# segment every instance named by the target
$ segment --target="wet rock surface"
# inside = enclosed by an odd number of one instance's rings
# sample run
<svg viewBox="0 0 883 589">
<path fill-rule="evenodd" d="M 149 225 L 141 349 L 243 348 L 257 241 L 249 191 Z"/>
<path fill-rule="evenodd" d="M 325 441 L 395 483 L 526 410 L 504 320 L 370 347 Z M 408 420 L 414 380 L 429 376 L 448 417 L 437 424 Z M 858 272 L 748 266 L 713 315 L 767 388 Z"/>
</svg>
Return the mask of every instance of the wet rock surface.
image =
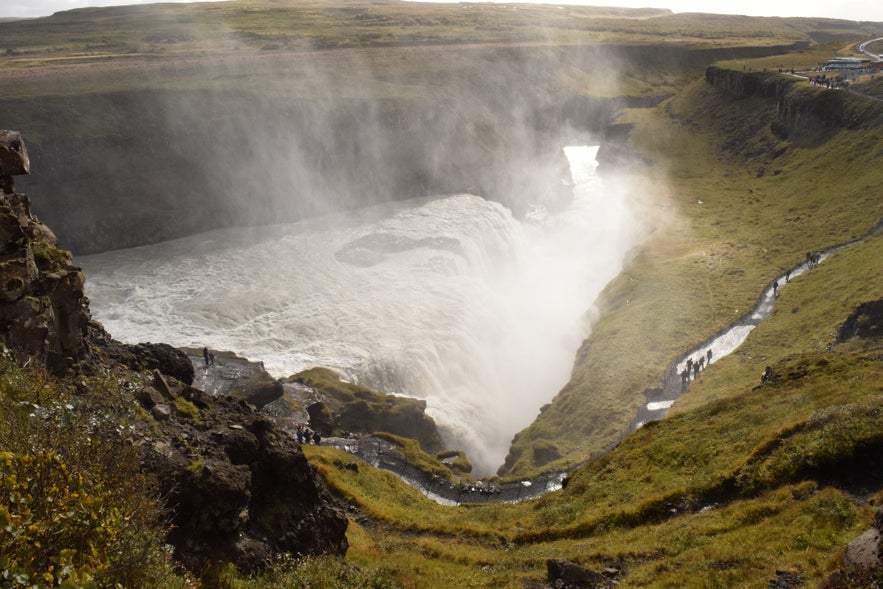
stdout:
<svg viewBox="0 0 883 589">
<path fill-rule="evenodd" d="M 268 373 L 261 362 L 250 361 L 231 352 L 214 350 L 206 351 L 195 348 L 184 348 L 180 351 L 185 355 L 194 375 L 193 382 L 194 386 L 212 395 L 227 395 L 246 401 L 259 409 L 283 396 L 283 385 Z M 209 353 L 208 362 L 205 353 Z"/>
</svg>

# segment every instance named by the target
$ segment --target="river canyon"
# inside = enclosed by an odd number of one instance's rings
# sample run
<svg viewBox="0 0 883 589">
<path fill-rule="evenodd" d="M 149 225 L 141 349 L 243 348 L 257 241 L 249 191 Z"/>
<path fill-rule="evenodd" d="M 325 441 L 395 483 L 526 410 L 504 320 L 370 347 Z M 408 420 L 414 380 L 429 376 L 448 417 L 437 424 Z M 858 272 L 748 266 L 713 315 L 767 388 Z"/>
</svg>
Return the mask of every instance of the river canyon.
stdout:
<svg viewBox="0 0 883 589">
<path fill-rule="evenodd" d="M 520 219 L 502 205 L 471 194 L 458 194 L 388 203 L 289 224 L 216 230 L 162 243 L 77 258 L 87 273 L 87 289 L 94 314 L 114 336 L 127 342 L 162 341 L 177 345 L 229 350 L 263 363 L 274 376 L 283 377 L 317 365 L 333 368 L 352 381 L 381 390 L 425 399 L 449 446 L 466 450 L 479 475 L 492 474 L 503 461 L 513 435 L 527 425 L 568 379 L 576 350 L 589 331 L 592 300 L 619 271 L 625 253 L 640 237 L 627 191 L 618 181 L 597 175 L 596 146 L 565 147 L 570 170 L 573 199 L 562 209 L 548 209 L 537 203 Z"/>
</svg>

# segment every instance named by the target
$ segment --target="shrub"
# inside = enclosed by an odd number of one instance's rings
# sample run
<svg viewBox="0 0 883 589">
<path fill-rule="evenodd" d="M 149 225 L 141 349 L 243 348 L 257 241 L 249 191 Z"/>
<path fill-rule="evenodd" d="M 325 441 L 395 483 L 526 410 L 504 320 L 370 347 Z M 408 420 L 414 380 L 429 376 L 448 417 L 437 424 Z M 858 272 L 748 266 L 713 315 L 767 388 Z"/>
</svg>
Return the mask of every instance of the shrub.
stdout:
<svg viewBox="0 0 883 589">
<path fill-rule="evenodd" d="M 82 475 L 71 473 L 61 459 L 53 452 L 26 456 L 3 451 L 0 455 L 0 551 L 0 578 L 11 586 L 55 586 L 86 587 L 95 586 L 95 579 L 107 572 L 117 539 L 126 523 L 124 514 L 108 500 L 108 494 L 99 487 L 87 489 Z"/>
<path fill-rule="evenodd" d="M 0 463 L 0 586 L 125 587 L 171 587 L 182 583 L 169 568 L 170 557 L 162 546 L 164 534 L 161 505 L 153 492 L 152 482 L 140 472 L 140 455 L 135 447 L 122 443 L 120 433 L 125 432 L 125 413 L 113 413 L 99 402 L 117 400 L 123 383 L 107 376 L 80 380 L 89 398 L 72 396 L 63 386 L 38 370 L 22 370 L 6 354 L 0 354 Z"/>
</svg>

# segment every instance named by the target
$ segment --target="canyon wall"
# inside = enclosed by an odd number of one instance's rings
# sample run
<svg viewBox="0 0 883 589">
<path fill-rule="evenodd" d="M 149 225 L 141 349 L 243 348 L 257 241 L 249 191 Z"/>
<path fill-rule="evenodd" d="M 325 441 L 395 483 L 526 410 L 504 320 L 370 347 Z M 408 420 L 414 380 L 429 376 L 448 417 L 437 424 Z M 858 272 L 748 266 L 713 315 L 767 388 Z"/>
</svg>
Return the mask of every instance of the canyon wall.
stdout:
<svg viewBox="0 0 883 589">
<path fill-rule="evenodd" d="M 28 193 L 41 195 L 34 212 L 55 230 L 63 244 L 79 254 L 152 243 L 224 226 L 287 222 L 383 201 L 435 194 L 471 192 L 502 202 L 518 213 L 537 202 L 553 206 L 569 196 L 567 166 L 560 148 L 569 141 L 594 142 L 622 107 L 650 105 L 668 96 L 651 81 L 700 70 L 713 60 L 782 52 L 782 47 L 711 49 L 638 45 L 622 46 L 407 48 L 381 60 L 347 52 L 201 67 L 187 64 L 120 81 L 111 74 L 84 81 L 58 74 L 58 84 L 70 83 L 66 92 L 23 89 L 19 97 L 0 100 L 9 120 L 26 138 L 40 172 L 22 183 Z M 641 92 L 622 93 L 617 83 L 623 78 L 650 80 Z"/>
</svg>

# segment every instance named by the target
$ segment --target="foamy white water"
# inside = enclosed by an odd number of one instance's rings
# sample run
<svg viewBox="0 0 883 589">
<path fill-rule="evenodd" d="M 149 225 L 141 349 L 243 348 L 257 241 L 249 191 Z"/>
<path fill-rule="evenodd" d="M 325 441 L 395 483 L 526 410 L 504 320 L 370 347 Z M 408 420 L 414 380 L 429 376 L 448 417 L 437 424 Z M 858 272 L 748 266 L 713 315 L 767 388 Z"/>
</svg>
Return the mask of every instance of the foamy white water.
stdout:
<svg viewBox="0 0 883 589">
<path fill-rule="evenodd" d="M 516 220 L 504 206 L 467 194 L 394 203 L 287 225 L 219 230 L 151 246 L 115 251 L 77 259 L 85 267 L 92 312 L 116 338 L 132 343 L 148 341 L 230 350 L 263 363 L 274 376 L 285 376 L 313 366 L 328 366 L 367 386 L 426 399 L 429 413 L 441 426 L 450 446 L 466 449 L 479 475 L 491 473 L 502 463 L 513 435 L 527 425 L 568 379 L 575 353 L 589 329 L 585 314 L 600 290 L 620 271 L 624 253 L 634 242 L 634 224 L 624 195 L 606 188 L 595 174 L 595 147 L 566 148 L 575 184 L 573 202 L 566 210 L 554 213 L 537 210 L 524 221 Z"/>
</svg>

